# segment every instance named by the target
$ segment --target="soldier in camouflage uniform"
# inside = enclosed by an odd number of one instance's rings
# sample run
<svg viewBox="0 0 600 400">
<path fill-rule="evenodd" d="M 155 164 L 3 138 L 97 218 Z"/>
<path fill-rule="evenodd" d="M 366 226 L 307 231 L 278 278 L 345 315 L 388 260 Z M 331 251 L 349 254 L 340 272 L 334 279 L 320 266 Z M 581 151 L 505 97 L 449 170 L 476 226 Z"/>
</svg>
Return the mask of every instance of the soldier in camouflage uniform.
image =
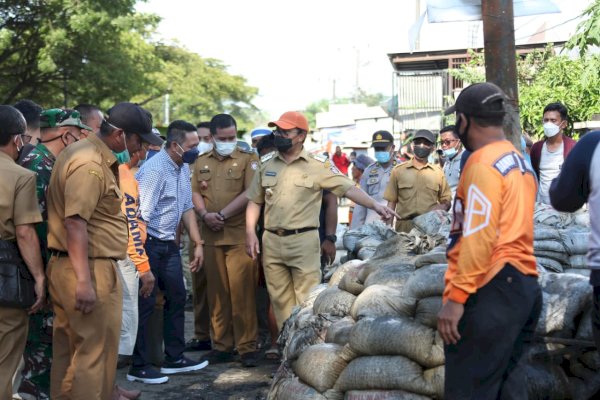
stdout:
<svg viewBox="0 0 600 400">
<path fill-rule="evenodd" d="M 53 167 L 57 156 L 66 146 L 87 136 L 82 130 L 92 131 L 82 123 L 78 111 L 58 109 L 43 110 L 40 116 L 41 139 L 35 147 L 21 162 L 22 166 L 36 173 L 36 188 L 39 206 L 43 222 L 36 224 L 36 230 L 40 243 L 44 265 L 46 265 L 49 258 L 47 244 L 47 212 L 46 195 Z M 38 399 L 49 399 L 50 385 L 50 370 L 52 358 L 52 324 L 53 314 L 49 306 L 30 316 L 29 330 L 27 344 L 24 353 L 24 367 L 22 371 L 23 378 L 19 389 L 19 393 L 31 395 Z"/>
</svg>

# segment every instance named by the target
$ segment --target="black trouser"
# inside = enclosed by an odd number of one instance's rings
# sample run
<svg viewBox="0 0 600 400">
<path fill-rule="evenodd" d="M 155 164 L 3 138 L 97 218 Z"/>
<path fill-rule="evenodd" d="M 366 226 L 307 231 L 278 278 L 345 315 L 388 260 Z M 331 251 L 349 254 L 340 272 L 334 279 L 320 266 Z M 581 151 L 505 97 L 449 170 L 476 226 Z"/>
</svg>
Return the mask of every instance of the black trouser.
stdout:
<svg viewBox="0 0 600 400">
<path fill-rule="evenodd" d="M 462 339 L 455 345 L 445 346 L 445 399 L 527 399 L 527 387 L 524 373 L 517 371 L 517 366 L 527 346 L 531 343 L 542 306 L 542 295 L 536 277 L 524 275 L 508 263 L 502 270 L 487 284 L 470 296 L 465 304 L 464 314 L 457 327 Z"/>
<path fill-rule="evenodd" d="M 596 345 L 597 350 L 600 354 L 600 286 L 593 286 L 593 304 L 592 323 L 594 340 Z"/>
</svg>

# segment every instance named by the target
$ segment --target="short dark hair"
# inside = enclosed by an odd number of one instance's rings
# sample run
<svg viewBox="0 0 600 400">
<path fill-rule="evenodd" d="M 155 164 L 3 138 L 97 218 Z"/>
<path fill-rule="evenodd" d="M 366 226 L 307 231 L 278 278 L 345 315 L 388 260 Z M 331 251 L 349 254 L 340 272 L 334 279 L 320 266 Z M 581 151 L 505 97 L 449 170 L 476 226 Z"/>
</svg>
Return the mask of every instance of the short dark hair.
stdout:
<svg viewBox="0 0 600 400">
<path fill-rule="evenodd" d="M 237 124 L 235 120 L 231 115 L 227 114 L 217 114 L 211 119 L 209 128 L 212 135 L 216 134 L 217 129 L 224 129 L 233 126 L 237 128 Z"/>
<path fill-rule="evenodd" d="M 175 120 L 168 125 L 167 132 L 167 142 L 166 144 L 167 148 L 174 142 L 180 145 L 182 145 L 185 140 L 186 134 L 190 132 L 196 132 L 196 127 L 192 124 L 186 121 L 182 120 Z"/>
<path fill-rule="evenodd" d="M 567 107 L 563 104 L 559 102 L 555 102 L 549 104 L 544 108 L 543 113 L 544 114 L 549 111 L 557 111 L 561 115 L 561 119 L 564 120 L 568 120 L 568 111 Z"/>
<path fill-rule="evenodd" d="M 447 132 L 451 132 L 454 138 L 457 139 L 459 138 L 458 134 L 455 131 L 455 125 L 447 125 L 441 129 L 439 133 L 439 137 L 441 137 L 442 134 Z"/>
<path fill-rule="evenodd" d="M 39 128 L 40 124 L 40 115 L 43 110 L 41 106 L 31 100 L 27 99 L 23 99 L 14 104 L 14 108 L 20 111 L 26 121 L 27 127 L 31 129 L 35 129 Z"/>
<path fill-rule="evenodd" d="M 9 105 L 0 105 L 0 146 L 4 146 L 8 144 L 13 136 L 17 135 L 24 134 L 27 128 L 26 122 L 20 111 L 14 107 Z"/>
<path fill-rule="evenodd" d="M 211 130 L 210 129 L 210 122 L 208 121 L 202 121 L 204 122 L 200 122 L 195 126 L 198 128 L 203 128 Z"/>
<path fill-rule="evenodd" d="M 100 111 L 101 112 L 100 108 L 97 106 L 89 104 L 78 104 L 74 109 L 80 113 L 80 117 L 81 121 L 85 124 L 87 124 L 93 113 Z"/>
</svg>

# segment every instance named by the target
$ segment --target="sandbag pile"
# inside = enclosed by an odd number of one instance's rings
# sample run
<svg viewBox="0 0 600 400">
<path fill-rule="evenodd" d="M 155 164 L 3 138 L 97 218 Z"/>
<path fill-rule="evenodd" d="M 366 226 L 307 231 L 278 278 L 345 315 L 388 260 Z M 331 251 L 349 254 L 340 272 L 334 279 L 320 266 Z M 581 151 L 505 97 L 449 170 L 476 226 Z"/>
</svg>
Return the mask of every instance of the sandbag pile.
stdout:
<svg viewBox="0 0 600 400">
<path fill-rule="evenodd" d="M 559 212 L 544 204 L 537 204 L 534 216 L 535 225 L 534 232 L 534 251 L 539 265 L 551 272 L 568 272 L 575 273 L 585 276 L 590 276 L 586 264 L 586 256 L 588 248 L 590 228 L 589 213 L 581 211 L 573 214 Z"/>
<path fill-rule="evenodd" d="M 374 240 L 360 249 L 370 247 L 375 240 L 381 242 L 368 258 L 351 260 L 341 265 L 332 273 L 328 284 L 320 284 L 285 324 L 280 340 L 283 358 L 269 393 L 269 399 L 443 399 L 444 373 L 443 343 L 437 331 L 437 314 L 441 308 L 445 272 L 447 268 L 444 232 L 448 232 L 449 218 L 442 212 L 434 212 L 416 221 L 413 232 L 390 235 L 385 226 L 377 225 L 347 232 L 343 240 L 349 252 L 355 255 L 358 243 L 370 238 Z M 520 367 L 528 380 L 529 398 L 534 399 L 589 399 L 600 387 L 600 360 L 595 349 L 582 344 L 570 352 L 569 341 L 585 344 L 592 341 L 591 316 L 591 287 L 585 277 L 576 274 L 547 272 L 541 263 L 539 270 L 544 303 L 536 334 L 539 338 Z M 563 246 L 569 238 L 560 236 L 561 230 L 574 230 L 575 217 L 559 218 L 560 228 L 536 222 L 536 238 L 550 242 L 559 237 Z M 557 222 L 549 212 L 537 214 L 540 220 Z M 572 239 L 571 251 L 582 251 Z"/>
</svg>

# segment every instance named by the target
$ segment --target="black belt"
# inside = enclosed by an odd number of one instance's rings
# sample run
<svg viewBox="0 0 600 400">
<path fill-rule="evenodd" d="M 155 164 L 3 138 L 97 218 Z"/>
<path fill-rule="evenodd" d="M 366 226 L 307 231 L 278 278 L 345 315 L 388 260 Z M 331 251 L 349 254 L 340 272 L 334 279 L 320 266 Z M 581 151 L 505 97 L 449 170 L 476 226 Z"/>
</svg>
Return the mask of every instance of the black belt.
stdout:
<svg viewBox="0 0 600 400">
<path fill-rule="evenodd" d="M 175 241 L 173 240 L 163 240 L 155 237 L 151 235 L 147 235 L 148 240 L 157 241 L 157 242 L 166 243 L 172 243 Z"/>
<path fill-rule="evenodd" d="M 68 253 L 60 250 L 53 249 L 49 249 L 50 256 L 53 257 L 53 256 L 58 257 L 68 257 Z"/>
<path fill-rule="evenodd" d="M 303 228 L 291 230 L 280 229 L 274 230 L 267 229 L 267 232 L 268 231 L 279 236 L 287 236 L 301 233 L 309 231 L 319 229 L 315 227 L 305 227 L 307 228 Z"/>
</svg>

